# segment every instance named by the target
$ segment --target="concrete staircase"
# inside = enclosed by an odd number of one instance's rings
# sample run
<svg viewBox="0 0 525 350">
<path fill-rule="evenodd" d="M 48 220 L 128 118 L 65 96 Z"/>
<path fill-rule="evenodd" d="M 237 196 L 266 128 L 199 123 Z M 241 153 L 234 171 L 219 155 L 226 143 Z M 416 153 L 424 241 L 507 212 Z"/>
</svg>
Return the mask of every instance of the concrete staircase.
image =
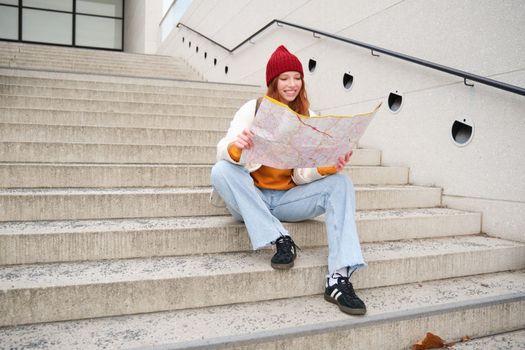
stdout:
<svg viewBox="0 0 525 350">
<path fill-rule="evenodd" d="M 192 80 L 199 78 L 197 73 L 190 69 L 188 65 L 180 58 L 161 56 L 155 56 L 96 50 L 59 48 L 39 45 L 21 45 L 17 43 L 1 42 L 0 47 L 2 54 L 0 58 L 0 66 L 21 69 L 42 69 L 56 71 L 95 74 L 104 74 L 112 76 L 134 76 Z"/>
<path fill-rule="evenodd" d="M 0 45 L 0 349 L 100 349 L 141 348 L 176 349 L 199 348 L 275 349 L 404 349 L 430 331 L 450 341 L 464 336 L 479 337 L 525 328 L 525 245 L 481 234 L 481 214 L 441 208 L 441 188 L 408 185 L 408 168 L 381 166 L 381 151 L 372 149 L 357 149 L 347 170 L 356 186 L 358 208 L 357 223 L 368 268 L 356 274 L 354 282 L 370 311 L 364 317 L 350 317 L 322 299 L 327 254 L 323 218 L 287 225 L 301 249 L 295 268 L 277 272 L 270 267 L 271 250 L 252 252 L 244 226 L 230 218 L 225 210 L 209 205 L 209 173 L 215 158 L 215 145 L 225 131 L 234 112 L 247 99 L 262 95 L 261 87 L 204 83 L 177 58 L 4 43 Z"/>
</svg>

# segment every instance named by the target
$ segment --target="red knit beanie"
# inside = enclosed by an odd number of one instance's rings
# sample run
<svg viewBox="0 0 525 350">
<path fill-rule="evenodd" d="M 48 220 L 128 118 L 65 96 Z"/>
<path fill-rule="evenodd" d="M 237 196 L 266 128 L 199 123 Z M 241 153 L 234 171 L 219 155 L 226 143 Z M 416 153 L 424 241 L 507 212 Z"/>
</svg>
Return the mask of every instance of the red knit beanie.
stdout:
<svg viewBox="0 0 525 350">
<path fill-rule="evenodd" d="M 268 87 L 272 80 L 277 76 L 284 72 L 291 71 L 296 71 L 300 73 L 302 78 L 304 76 L 302 64 L 297 57 L 289 52 L 285 47 L 286 46 L 281 45 L 274 51 L 269 60 L 266 67 L 266 82 Z"/>
</svg>

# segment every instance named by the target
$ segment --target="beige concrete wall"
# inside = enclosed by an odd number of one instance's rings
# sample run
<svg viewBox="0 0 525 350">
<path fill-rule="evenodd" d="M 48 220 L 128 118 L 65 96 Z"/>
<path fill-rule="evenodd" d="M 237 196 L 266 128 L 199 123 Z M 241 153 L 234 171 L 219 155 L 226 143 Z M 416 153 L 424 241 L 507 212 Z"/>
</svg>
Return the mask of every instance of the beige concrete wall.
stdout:
<svg viewBox="0 0 525 350">
<path fill-rule="evenodd" d="M 128 52 L 150 54 L 156 54 L 160 43 L 159 28 L 159 24 L 162 14 L 162 0 L 127 0 L 125 4 L 125 19 L 124 32 L 125 38 L 124 47 L 124 51 Z"/>
<path fill-rule="evenodd" d="M 128 52 L 139 53 L 144 52 L 145 32 L 144 23 L 145 4 L 145 0 L 128 0 L 125 4 L 125 12 L 124 14 L 125 18 L 124 29 L 124 51 Z"/>
<path fill-rule="evenodd" d="M 146 29 L 145 34 L 144 53 L 149 54 L 155 54 L 157 51 L 160 44 L 160 37 L 159 24 L 162 17 L 162 0 L 147 0 L 147 6 L 145 6 L 145 27 Z"/>
<path fill-rule="evenodd" d="M 316 71 L 305 75 L 314 109 L 324 114 L 350 114 L 366 110 L 381 100 L 384 106 L 361 141 L 361 146 L 381 148 L 383 165 L 410 165 L 410 183 L 444 187 L 444 205 L 483 212 L 483 231 L 490 234 L 525 241 L 525 220 L 520 213 L 525 201 L 525 98 L 476 83 L 474 87 L 465 86 L 462 79 L 384 55 L 373 57 L 369 50 L 340 43 L 328 38 L 314 38 L 311 34 L 294 29 L 273 27 L 231 55 L 199 36 L 184 29 L 176 30 L 161 44 L 159 52 L 185 57 L 207 80 L 237 83 L 264 84 L 265 63 L 277 45 L 284 44 L 300 58 L 306 70 L 310 58 L 317 60 Z M 496 2 L 488 0 L 440 0 L 316 1 L 298 0 L 284 2 L 273 0 L 263 2 L 195 0 L 181 21 L 230 49 L 275 18 L 315 28 L 520 86 L 525 86 L 525 44 L 522 33 L 525 23 L 525 2 L 518 0 Z M 464 147 L 455 146 L 450 137 L 452 123 L 457 119 L 465 119 L 475 126 L 472 141 Z M 389 93 L 397 91 L 403 96 L 403 105 L 397 113 L 390 112 L 386 106 Z M 354 76 L 354 83 L 350 91 L 342 87 L 343 74 L 348 72 Z"/>
</svg>

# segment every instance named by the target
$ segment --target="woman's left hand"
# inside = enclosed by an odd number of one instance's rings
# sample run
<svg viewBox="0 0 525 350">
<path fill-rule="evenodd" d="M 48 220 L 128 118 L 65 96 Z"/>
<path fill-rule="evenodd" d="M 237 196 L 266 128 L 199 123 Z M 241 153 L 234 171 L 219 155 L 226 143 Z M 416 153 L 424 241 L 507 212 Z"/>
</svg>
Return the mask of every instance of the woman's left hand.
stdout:
<svg viewBox="0 0 525 350">
<path fill-rule="evenodd" d="M 349 161 L 352 155 L 353 151 L 351 150 L 343 156 L 340 156 L 336 165 L 336 171 L 339 172 L 344 168 Z"/>
</svg>

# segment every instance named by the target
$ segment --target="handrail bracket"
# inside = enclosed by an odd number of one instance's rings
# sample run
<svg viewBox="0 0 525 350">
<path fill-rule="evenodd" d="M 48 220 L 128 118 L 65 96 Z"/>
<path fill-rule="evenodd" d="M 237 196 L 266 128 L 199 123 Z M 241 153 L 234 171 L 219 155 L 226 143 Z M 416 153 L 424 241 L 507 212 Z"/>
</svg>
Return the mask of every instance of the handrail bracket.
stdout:
<svg viewBox="0 0 525 350">
<path fill-rule="evenodd" d="M 464 85 L 471 87 L 475 86 L 474 85 L 474 84 L 467 83 L 467 79 L 468 78 L 464 77 Z"/>
</svg>

